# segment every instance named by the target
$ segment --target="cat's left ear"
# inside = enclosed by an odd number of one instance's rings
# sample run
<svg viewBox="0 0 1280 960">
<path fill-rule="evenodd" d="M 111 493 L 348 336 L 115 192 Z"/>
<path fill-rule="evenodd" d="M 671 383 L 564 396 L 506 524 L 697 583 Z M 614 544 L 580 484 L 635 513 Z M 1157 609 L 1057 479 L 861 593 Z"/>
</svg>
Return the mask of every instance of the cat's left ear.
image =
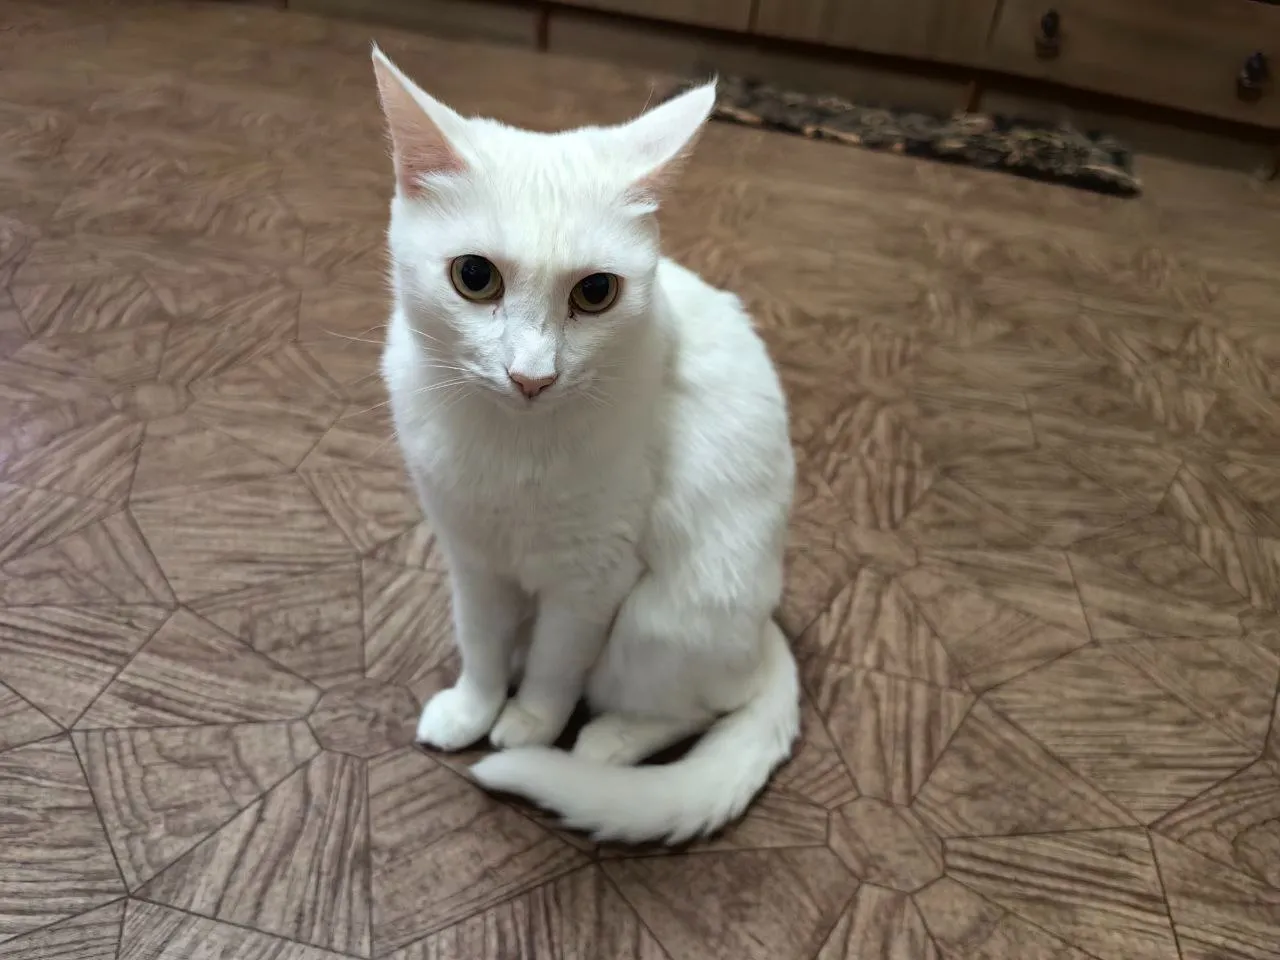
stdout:
<svg viewBox="0 0 1280 960">
<path fill-rule="evenodd" d="M 664 196 L 691 152 L 716 102 L 716 82 L 713 80 L 688 91 L 646 112 L 634 120 L 615 129 L 628 160 L 640 174 L 632 185 L 632 191 L 638 199 L 656 206 Z"/>
</svg>

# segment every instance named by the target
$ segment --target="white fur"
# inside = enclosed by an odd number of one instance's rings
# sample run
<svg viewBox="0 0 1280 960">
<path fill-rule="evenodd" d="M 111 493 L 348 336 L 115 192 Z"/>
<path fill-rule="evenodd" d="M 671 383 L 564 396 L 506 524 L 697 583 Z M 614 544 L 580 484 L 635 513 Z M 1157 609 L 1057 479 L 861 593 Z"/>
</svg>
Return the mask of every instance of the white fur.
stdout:
<svg viewBox="0 0 1280 960">
<path fill-rule="evenodd" d="M 684 156 L 715 101 L 713 86 L 699 88 L 622 126 L 537 134 L 455 114 L 420 91 L 375 50 L 375 65 L 392 135 L 399 181 L 389 231 L 395 297 L 383 367 L 405 460 L 450 567 L 462 676 L 426 706 L 417 732 L 422 743 L 459 750 L 486 736 L 503 751 L 478 762 L 472 773 L 483 786 L 528 797 L 602 839 L 677 841 L 712 831 L 740 814 L 789 751 L 800 725 L 795 661 L 772 617 L 782 589 L 782 561 L 794 476 L 784 399 L 775 371 L 739 300 L 660 255 L 654 212 L 675 164 Z M 449 280 L 449 262 L 470 253 L 497 264 L 507 286 L 498 302 L 477 304 L 460 297 Z M 596 271 L 622 277 L 619 301 L 603 315 L 572 315 L 568 296 L 575 282 Z M 584 691 L 594 715 L 571 754 L 549 749 Z M 686 758 L 666 766 L 631 766 L 660 748 L 711 728 Z M 513 387 L 507 372 L 559 379 L 532 402 Z M 520 689 L 508 702 L 506 686 L 519 666 Z M 519 639 L 532 612 L 531 640 Z"/>
</svg>

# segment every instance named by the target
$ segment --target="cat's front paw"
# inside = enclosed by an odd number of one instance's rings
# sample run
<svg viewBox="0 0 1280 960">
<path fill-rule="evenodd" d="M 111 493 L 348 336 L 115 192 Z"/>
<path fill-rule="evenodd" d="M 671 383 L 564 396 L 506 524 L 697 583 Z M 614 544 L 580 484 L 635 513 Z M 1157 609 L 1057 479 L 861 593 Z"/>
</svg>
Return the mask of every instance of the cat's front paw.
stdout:
<svg viewBox="0 0 1280 960">
<path fill-rule="evenodd" d="M 447 751 L 461 750 L 481 740 L 491 729 L 502 705 L 502 700 L 490 701 L 473 691 L 456 686 L 437 694 L 429 701 L 421 714 L 416 733 L 416 742 Z"/>
<path fill-rule="evenodd" d="M 489 734 L 490 744 L 499 749 L 528 746 L 543 746 L 552 744 L 563 730 L 567 717 L 558 713 L 530 708 L 520 703 L 515 697 L 508 702 Z"/>
</svg>

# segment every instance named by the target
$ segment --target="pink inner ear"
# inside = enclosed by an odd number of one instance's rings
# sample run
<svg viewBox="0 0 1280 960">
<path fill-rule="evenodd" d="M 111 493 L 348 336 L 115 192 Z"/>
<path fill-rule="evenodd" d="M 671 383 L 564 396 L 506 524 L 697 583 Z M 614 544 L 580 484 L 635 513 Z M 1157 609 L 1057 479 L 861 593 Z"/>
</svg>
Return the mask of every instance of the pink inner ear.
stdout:
<svg viewBox="0 0 1280 960">
<path fill-rule="evenodd" d="M 394 141 L 397 176 L 405 193 L 412 195 L 423 191 L 422 179 L 434 174 L 461 172 L 464 165 L 437 130 L 435 139 L 430 139 L 425 132 L 420 136 Z"/>
<path fill-rule="evenodd" d="M 398 182 L 407 195 L 421 194 L 423 179 L 435 174 L 458 172 L 464 169 L 464 164 L 439 127 L 405 85 L 405 81 L 379 63 L 375 67 L 381 101 L 392 142 Z"/>
</svg>

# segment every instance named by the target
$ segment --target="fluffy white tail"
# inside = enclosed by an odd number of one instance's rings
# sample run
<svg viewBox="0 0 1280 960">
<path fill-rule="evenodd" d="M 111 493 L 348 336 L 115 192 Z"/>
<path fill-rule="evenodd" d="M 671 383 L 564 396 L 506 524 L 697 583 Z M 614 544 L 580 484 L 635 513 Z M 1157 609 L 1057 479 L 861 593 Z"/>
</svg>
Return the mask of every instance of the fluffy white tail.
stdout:
<svg viewBox="0 0 1280 960">
<path fill-rule="evenodd" d="M 487 788 L 521 796 L 559 815 L 567 826 L 588 832 L 596 839 L 636 843 L 655 840 L 677 843 L 712 832 L 741 815 L 777 766 L 786 760 L 799 730 L 799 688 L 795 660 L 780 629 L 771 622 L 767 628 L 764 682 L 756 697 L 739 710 L 719 720 L 684 758 L 667 766 L 619 767 L 600 765 L 552 748 L 520 748 L 493 754 L 472 767 L 472 776 Z"/>
</svg>

